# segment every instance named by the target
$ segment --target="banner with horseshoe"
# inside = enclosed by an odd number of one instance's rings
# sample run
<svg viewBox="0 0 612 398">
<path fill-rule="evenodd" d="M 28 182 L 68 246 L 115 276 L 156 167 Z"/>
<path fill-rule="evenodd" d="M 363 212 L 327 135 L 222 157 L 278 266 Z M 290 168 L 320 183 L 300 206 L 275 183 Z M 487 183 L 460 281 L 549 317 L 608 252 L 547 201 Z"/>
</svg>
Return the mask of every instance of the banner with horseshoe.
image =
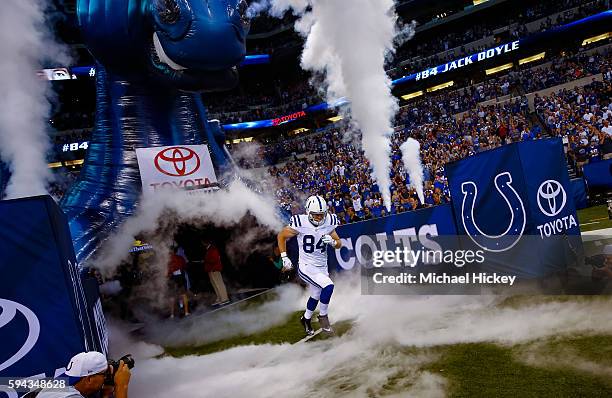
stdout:
<svg viewBox="0 0 612 398">
<path fill-rule="evenodd" d="M 579 239 L 559 239 L 563 237 L 579 237 L 580 233 L 577 216 L 561 140 L 557 139 L 548 139 L 506 145 L 447 165 L 447 172 L 458 233 L 466 236 L 465 243 L 483 250 L 495 258 L 496 270 L 526 277 L 536 277 L 547 275 L 556 270 L 562 271 L 568 261 L 559 257 L 567 251 L 567 247 L 557 247 L 571 241 L 572 250 L 581 250 L 575 246 Z M 534 242 L 538 242 L 538 250 L 534 250 Z M 533 237 L 526 242 L 525 236 Z"/>
<path fill-rule="evenodd" d="M 66 217 L 49 195 L 0 202 L 0 273 L 0 373 L 0 377 L 30 377 L 36 375 L 52 377 L 62 373 L 70 358 L 77 353 L 87 350 L 105 351 L 107 345 L 104 316 L 101 312 L 97 283 L 90 287 L 83 283 L 81 272 L 78 268 Z"/>
</svg>

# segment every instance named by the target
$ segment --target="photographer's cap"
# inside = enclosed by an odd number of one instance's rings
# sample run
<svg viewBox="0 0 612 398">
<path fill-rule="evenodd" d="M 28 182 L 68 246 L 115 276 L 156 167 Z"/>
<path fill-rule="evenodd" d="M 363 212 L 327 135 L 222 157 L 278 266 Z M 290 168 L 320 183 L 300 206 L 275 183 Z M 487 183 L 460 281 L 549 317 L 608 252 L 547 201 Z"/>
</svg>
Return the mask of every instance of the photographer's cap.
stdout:
<svg viewBox="0 0 612 398">
<path fill-rule="evenodd" d="M 72 357 L 66 369 L 65 375 L 72 377 L 85 377 L 104 372 L 108 367 L 107 357 L 103 354 L 95 351 L 90 352 L 83 352 Z"/>
</svg>

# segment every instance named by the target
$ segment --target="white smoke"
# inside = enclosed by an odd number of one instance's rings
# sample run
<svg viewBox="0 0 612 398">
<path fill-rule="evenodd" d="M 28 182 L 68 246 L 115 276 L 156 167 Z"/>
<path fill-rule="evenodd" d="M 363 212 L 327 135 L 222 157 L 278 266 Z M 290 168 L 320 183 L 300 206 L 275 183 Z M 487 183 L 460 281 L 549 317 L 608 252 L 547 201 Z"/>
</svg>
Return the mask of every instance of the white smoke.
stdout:
<svg viewBox="0 0 612 398">
<path fill-rule="evenodd" d="M 421 204 L 424 204 L 423 182 L 424 176 L 420 156 L 420 145 L 418 141 L 412 138 L 408 138 L 400 147 L 402 154 L 402 160 L 405 168 L 409 175 L 410 182 L 410 186 L 416 190 Z"/>
<path fill-rule="evenodd" d="M 105 242 L 99 254 L 92 260 L 93 266 L 97 268 L 105 275 L 112 275 L 120 264 L 127 256 L 135 237 L 142 233 L 153 233 L 162 226 L 175 227 L 182 223 L 201 224 L 210 223 L 217 227 L 225 227 L 237 225 L 247 214 L 254 216 L 261 226 L 277 231 L 282 227 L 282 223 L 277 214 L 274 199 L 255 193 L 239 180 L 234 180 L 227 190 L 220 190 L 211 194 L 189 195 L 175 191 L 161 192 L 154 195 L 144 196 L 135 215 L 127 219 L 121 226 L 118 231 Z M 165 234 L 158 243 L 165 247 L 170 245 L 171 234 Z"/>
<path fill-rule="evenodd" d="M 360 130 L 362 134 L 362 146 L 373 170 L 373 179 L 377 181 L 385 205 L 389 210 L 391 205 L 390 184 L 390 136 L 393 131 L 393 120 L 398 107 L 397 101 L 391 92 L 391 81 L 384 69 L 386 55 L 393 50 L 394 39 L 396 35 L 397 17 L 394 13 L 394 0 L 352 0 L 349 7 L 343 0 L 263 0 L 250 7 L 254 14 L 268 8 L 270 15 L 278 16 L 289 10 L 302 17 L 295 23 L 295 30 L 306 38 L 301 64 L 304 69 L 325 75 L 327 86 L 327 101 L 332 102 L 339 97 L 346 97 L 350 102 L 350 110 L 355 130 Z"/>
<path fill-rule="evenodd" d="M 285 322 L 290 314 L 302 308 L 305 301 L 302 289 L 296 284 L 284 284 L 264 294 L 267 299 L 273 294 L 277 295 L 275 299 L 267 301 L 253 309 L 246 310 L 239 304 L 214 313 L 197 314 L 183 320 L 178 329 L 176 321 L 170 320 L 163 322 L 155 322 L 148 326 L 145 332 L 148 339 L 157 344 L 167 347 L 178 347 L 194 345 L 200 345 L 241 335 L 249 335 L 272 327 Z M 206 333 L 201 332 L 206 329 Z"/>
<path fill-rule="evenodd" d="M 0 158 L 7 163 L 12 175 L 6 189 L 6 198 L 12 198 L 45 194 L 47 183 L 51 178 L 46 159 L 50 145 L 48 136 L 47 123 L 50 109 L 49 96 L 49 84 L 38 77 L 36 72 L 41 69 L 43 60 L 54 60 L 60 62 L 68 62 L 62 48 L 53 42 L 51 33 L 45 23 L 44 9 L 46 2 L 42 0 L 3 1 L 0 16 L 0 52 L 2 56 L 0 63 L 0 147 Z"/>
<path fill-rule="evenodd" d="M 503 306 L 504 297 L 484 296 L 362 296 L 358 279 L 338 278 L 330 307 L 330 317 L 334 323 L 344 320 L 352 321 L 352 330 L 339 338 L 294 345 L 282 344 L 245 345 L 203 356 L 143 358 L 133 373 L 130 391 L 137 396 L 164 396 L 219 397 L 244 396 L 270 397 L 369 396 L 401 396 L 442 397 L 446 395 L 446 381 L 443 377 L 424 370 L 439 355 L 427 348 L 452 344 L 475 342 L 490 342 L 507 345 L 580 334 L 609 334 L 612 330 L 612 314 L 609 310 L 612 300 L 608 297 L 590 300 L 527 302 L 519 306 Z M 194 345 L 263 329 L 268 319 L 268 326 L 273 327 L 285 316 L 306 303 L 307 293 L 296 296 L 294 287 L 284 286 L 285 292 L 262 306 L 240 312 L 222 311 L 205 321 L 205 317 L 174 323 L 175 331 L 169 331 L 172 325 L 154 326 L 159 339 L 153 342 L 172 345 Z M 118 352 L 147 349 L 156 352 L 149 346 L 132 342 Z M 399 373 L 402 379 L 395 392 L 382 387 L 391 380 L 396 380 Z M 305 363 L 312 364 L 307 372 L 299 371 Z M 421 350 L 404 349 L 417 347 Z M 116 352 L 118 346 L 112 341 Z"/>
<path fill-rule="evenodd" d="M 250 255 L 258 253 L 264 255 L 269 255 L 272 253 L 273 245 L 269 242 L 270 232 L 270 228 L 254 225 L 244 229 L 234 230 L 227 242 L 225 250 L 229 260 L 233 263 L 240 263 Z"/>
</svg>

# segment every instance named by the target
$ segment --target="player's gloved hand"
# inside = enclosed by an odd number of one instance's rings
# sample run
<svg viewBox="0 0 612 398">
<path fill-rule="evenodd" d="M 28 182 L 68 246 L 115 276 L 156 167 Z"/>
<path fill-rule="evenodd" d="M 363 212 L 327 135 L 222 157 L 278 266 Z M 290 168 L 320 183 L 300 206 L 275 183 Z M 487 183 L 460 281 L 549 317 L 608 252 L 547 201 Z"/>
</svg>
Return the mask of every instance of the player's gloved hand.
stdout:
<svg viewBox="0 0 612 398">
<path fill-rule="evenodd" d="M 333 245 L 331 246 L 335 246 L 335 240 L 328 234 L 324 234 L 321 239 L 324 242 L 322 243 Z"/>
<path fill-rule="evenodd" d="M 290 259 L 284 251 L 282 254 L 281 252 L 281 257 L 283 264 L 282 271 L 285 272 L 290 271 L 293 269 L 293 265 Z"/>
</svg>

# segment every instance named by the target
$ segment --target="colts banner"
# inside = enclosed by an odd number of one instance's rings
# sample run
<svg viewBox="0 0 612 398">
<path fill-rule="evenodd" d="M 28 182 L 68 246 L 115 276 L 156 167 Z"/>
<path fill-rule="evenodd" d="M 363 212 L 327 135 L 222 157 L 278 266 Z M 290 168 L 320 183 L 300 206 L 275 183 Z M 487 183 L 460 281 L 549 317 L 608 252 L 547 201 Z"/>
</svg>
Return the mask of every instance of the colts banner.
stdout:
<svg viewBox="0 0 612 398">
<path fill-rule="evenodd" d="M 484 152 L 446 166 L 457 227 L 460 235 L 466 235 L 465 244 L 485 251 L 488 259 L 495 259 L 489 265 L 496 266 L 498 271 L 529 278 L 539 277 L 563 270 L 568 261 L 559 257 L 580 239 L 569 239 L 581 235 L 561 140 L 557 138 L 517 143 Z M 572 247 L 574 251 L 582 248 Z"/>
<path fill-rule="evenodd" d="M 0 273 L 0 373 L 0 377 L 53 377 L 62 373 L 70 358 L 77 353 L 88 350 L 94 350 L 106 353 L 106 330 L 96 285 L 89 289 L 83 285 L 76 262 L 66 218 L 54 201 L 48 195 L 0 202 Z"/>
<path fill-rule="evenodd" d="M 451 205 L 447 204 L 420 210 L 339 226 L 336 230 L 342 240 L 343 248 L 339 250 L 328 250 L 328 263 L 330 269 L 345 270 L 351 269 L 356 265 L 356 261 L 360 264 L 366 263 L 372 252 L 379 250 L 392 250 L 392 246 L 412 247 L 416 249 L 417 246 L 433 249 L 438 248 L 440 244 L 435 241 L 436 236 L 455 236 L 457 232 L 454 222 Z"/>
<path fill-rule="evenodd" d="M 142 182 L 143 192 L 152 193 L 164 189 L 188 189 L 209 188 L 217 184 L 217 180 L 207 145 L 185 145 L 181 146 L 175 146 L 148 148 L 137 148 L 136 153 Z"/>
</svg>

